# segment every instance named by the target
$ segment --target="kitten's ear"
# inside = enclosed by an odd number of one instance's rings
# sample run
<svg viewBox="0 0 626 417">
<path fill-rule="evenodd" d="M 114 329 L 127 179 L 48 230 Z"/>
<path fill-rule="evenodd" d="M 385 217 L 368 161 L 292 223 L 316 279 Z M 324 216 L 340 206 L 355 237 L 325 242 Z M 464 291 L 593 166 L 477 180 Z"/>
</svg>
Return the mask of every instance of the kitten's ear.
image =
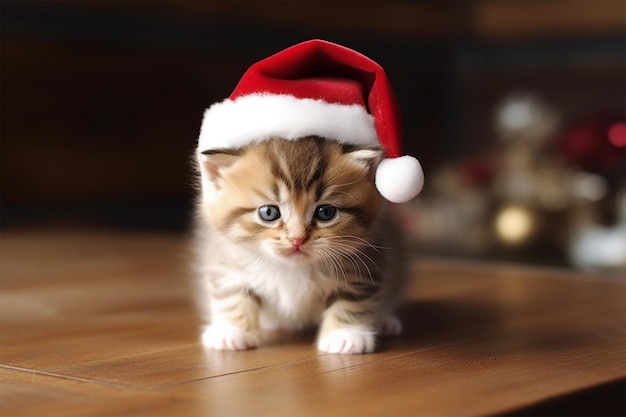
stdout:
<svg viewBox="0 0 626 417">
<path fill-rule="evenodd" d="M 378 165 L 380 161 L 384 158 L 384 154 L 382 148 L 364 148 L 351 145 L 343 145 L 343 151 L 345 155 L 349 157 L 355 162 L 364 167 L 374 171 Z"/>
<path fill-rule="evenodd" d="M 199 156 L 199 162 L 201 170 L 208 180 L 215 184 L 220 177 L 221 179 L 223 170 L 229 167 L 239 159 L 239 152 L 225 149 L 218 149 L 216 150 L 207 150 L 202 152 Z"/>
</svg>

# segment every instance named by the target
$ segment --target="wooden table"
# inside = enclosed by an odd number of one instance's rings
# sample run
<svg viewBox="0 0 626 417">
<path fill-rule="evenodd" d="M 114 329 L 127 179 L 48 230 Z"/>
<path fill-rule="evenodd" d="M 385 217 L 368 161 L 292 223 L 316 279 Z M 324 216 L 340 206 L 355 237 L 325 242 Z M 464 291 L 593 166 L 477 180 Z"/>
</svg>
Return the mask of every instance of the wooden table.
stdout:
<svg viewBox="0 0 626 417">
<path fill-rule="evenodd" d="M 415 279 L 402 314 L 406 330 L 402 337 L 382 343 L 379 353 L 356 356 L 320 354 L 313 347 L 314 334 L 266 334 L 263 347 L 245 352 L 205 351 L 198 342 L 199 322 L 193 307 L 193 289 L 188 271 L 187 241 L 184 236 L 106 231 L 53 231 L 3 232 L 1 243 L 1 288 L 0 415 L 7 416 L 331 416 L 442 416 L 511 415 L 623 413 L 626 369 L 625 280 L 560 271 L 426 259 L 415 261 Z"/>
</svg>

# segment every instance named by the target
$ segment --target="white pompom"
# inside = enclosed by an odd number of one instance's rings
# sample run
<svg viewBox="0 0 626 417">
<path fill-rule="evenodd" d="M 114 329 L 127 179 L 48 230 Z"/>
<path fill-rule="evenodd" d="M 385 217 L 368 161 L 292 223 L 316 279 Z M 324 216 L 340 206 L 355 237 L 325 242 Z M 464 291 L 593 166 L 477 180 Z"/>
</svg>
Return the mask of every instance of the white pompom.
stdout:
<svg viewBox="0 0 626 417">
<path fill-rule="evenodd" d="M 398 158 L 388 159 L 383 159 L 378 166 L 376 173 L 376 186 L 383 197 L 392 202 L 396 203 L 400 203 L 408 201 L 417 195 L 422 189 L 424 182 L 424 176 L 422 168 L 418 160 L 411 156 L 403 156 Z"/>
</svg>

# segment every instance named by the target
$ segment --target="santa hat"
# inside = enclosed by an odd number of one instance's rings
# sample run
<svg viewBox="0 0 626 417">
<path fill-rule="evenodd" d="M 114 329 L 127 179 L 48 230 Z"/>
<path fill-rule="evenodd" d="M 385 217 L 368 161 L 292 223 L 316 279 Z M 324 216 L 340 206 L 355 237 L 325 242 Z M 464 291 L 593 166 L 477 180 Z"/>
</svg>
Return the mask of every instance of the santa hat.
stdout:
<svg viewBox="0 0 626 417">
<path fill-rule="evenodd" d="M 347 144 L 367 146 L 381 146 L 386 155 L 376 169 L 376 186 L 383 197 L 393 202 L 406 202 L 421 192 L 424 179 L 422 168 L 416 158 L 401 155 L 402 130 L 400 111 L 389 81 L 382 67 L 368 57 L 345 47 L 321 40 L 311 40 L 291 47 L 258 62 L 248 69 L 228 99 L 213 105 L 205 112 L 198 143 L 198 153 L 219 148 L 234 149 L 253 143 L 276 138 L 296 140 L 309 136 L 319 136 Z"/>
</svg>

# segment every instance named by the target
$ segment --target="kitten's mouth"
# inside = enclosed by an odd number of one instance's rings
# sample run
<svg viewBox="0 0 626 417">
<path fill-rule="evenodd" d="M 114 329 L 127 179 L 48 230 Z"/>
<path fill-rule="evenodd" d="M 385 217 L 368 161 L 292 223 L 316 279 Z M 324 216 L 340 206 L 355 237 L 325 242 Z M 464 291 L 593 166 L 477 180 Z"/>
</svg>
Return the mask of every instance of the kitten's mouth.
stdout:
<svg viewBox="0 0 626 417">
<path fill-rule="evenodd" d="M 283 255 L 289 258 L 304 259 L 309 258 L 310 254 L 305 251 L 300 247 L 294 247 L 287 250 L 283 251 Z"/>
<path fill-rule="evenodd" d="M 307 257 L 310 255 L 304 251 L 300 248 L 294 248 L 291 252 L 291 256 L 302 256 Z"/>
</svg>

